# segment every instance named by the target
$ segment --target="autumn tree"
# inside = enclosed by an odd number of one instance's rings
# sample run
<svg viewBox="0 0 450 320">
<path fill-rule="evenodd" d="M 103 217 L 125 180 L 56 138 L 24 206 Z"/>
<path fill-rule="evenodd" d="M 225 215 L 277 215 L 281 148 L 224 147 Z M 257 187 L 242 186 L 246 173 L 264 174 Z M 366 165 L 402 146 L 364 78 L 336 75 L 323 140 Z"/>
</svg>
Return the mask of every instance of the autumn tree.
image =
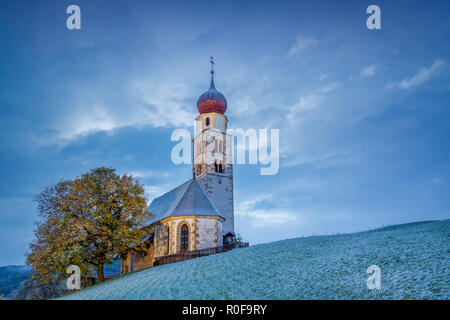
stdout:
<svg viewBox="0 0 450 320">
<path fill-rule="evenodd" d="M 81 260 L 80 251 L 80 239 L 82 235 L 75 232 L 76 228 L 74 224 L 75 222 L 70 213 L 70 194 L 73 181 L 68 180 L 64 180 L 54 185 L 47 186 L 35 199 L 38 204 L 38 215 L 39 219 L 36 223 L 35 236 L 29 247 L 30 251 L 27 255 L 27 264 L 31 264 L 34 272 L 32 272 L 33 281 L 38 283 L 47 284 L 55 278 L 64 279 L 66 268 L 73 263 L 79 266 L 83 274 L 87 274 L 90 270 L 90 265 Z"/>
<path fill-rule="evenodd" d="M 100 167 L 89 171 L 72 181 L 66 180 L 48 187 L 36 197 L 40 219 L 35 232 L 35 238 L 30 246 L 30 251 L 27 256 L 27 263 L 31 264 L 34 271 L 44 282 L 50 280 L 56 275 L 65 275 L 66 268 L 72 264 L 78 265 L 83 273 L 89 272 L 89 268 L 93 266 L 97 272 L 97 278 L 98 282 L 104 281 L 103 266 L 125 257 L 134 249 L 140 249 L 144 247 L 143 239 L 146 234 L 144 228 L 146 221 L 151 218 L 147 205 L 143 185 L 129 175 L 119 175 L 111 168 Z"/>
</svg>

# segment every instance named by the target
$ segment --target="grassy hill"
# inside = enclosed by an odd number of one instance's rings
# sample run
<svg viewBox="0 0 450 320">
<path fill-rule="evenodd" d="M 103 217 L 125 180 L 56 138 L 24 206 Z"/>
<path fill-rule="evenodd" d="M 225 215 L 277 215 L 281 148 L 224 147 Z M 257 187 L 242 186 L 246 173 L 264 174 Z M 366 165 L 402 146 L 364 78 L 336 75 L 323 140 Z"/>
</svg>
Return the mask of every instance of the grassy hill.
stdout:
<svg viewBox="0 0 450 320">
<path fill-rule="evenodd" d="M 299 238 L 258 245 L 243 249 L 237 249 L 224 253 L 143 270 L 125 275 L 64 297 L 66 299 L 446 299 L 450 298 L 449 284 L 450 220 L 443 221 L 413 223 L 388 227 L 366 232 L 351 234 Z M 368 290 L 366 284 L 367 277 L 366 268 L 373 263 L 381 268 L 381 290 Z"/>
</svg>

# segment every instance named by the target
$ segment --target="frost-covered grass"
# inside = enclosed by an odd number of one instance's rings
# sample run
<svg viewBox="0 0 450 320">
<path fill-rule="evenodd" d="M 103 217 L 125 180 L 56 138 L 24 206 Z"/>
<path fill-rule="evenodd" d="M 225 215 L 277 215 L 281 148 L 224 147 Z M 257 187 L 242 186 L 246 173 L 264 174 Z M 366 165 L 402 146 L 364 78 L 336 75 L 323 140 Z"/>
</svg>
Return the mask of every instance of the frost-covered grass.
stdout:
<svg viewBox="0 0 450 320">
<path fill-rule="evenodd" d="M 293 239 L 258 245 L 243 249 L 237 249 L 224 253 L 143 270 L 126 275 L 117 278 L 64 297 L 66 299 L 450 299 L 449 284 L 450 220 L 416 223 L 389 227 L 361 233 L 329 236 L 318 236 Z M 366 284 L 367 277 L 366 268 L 373 263 L 381 268 L 381 290 L 368 290 Z"/>
</svg>

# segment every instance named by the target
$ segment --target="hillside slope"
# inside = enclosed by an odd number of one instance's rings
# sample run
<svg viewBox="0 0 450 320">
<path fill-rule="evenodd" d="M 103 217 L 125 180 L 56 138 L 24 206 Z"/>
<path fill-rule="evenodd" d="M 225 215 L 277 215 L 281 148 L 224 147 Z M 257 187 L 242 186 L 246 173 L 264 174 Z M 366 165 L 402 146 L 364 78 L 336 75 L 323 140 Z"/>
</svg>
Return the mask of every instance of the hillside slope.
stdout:
<svg viewBox="0 0 450 320">
<path fill-rule="evenodd" d="M 299 238 L 258 245 L 243 249 L 236 249 L 225 253 L 157 267 L 135 272 L 80 291 L 65 297 L 65 299 L 374 299 L 449 299 L 449 268 L 450 220 L 443 221 L 414 223 L 388 227 L 372 231 L 352 234 Z M 381 290 L 368 290 L 366 284 L 367 277 L 366 268 L 373 263 L 381 268 Z"/>
<path fill-rule="evenodd" d="M 11 265 L 7 266 L 0 267 L 0 297 L 5 295 L 5 298 L 12 298 L 12 294 L 14 290 L 19 288 L 24 280 L 28 279 L 31 275 L 31 267 L 27 265 Z M 120 261 L 113 264 L 104 266 L 104 274 L 108 276 L 115 275 L 120 275 Z"/>
<path fill-rule="evenodd" d="M 30 267 L 28 266 L 9 265 L 11 266 L 0 267 L 0 296 L 4 295 L 7 296 L 15 289 L 17 289 L 24 280 L 29 277 Z"/>
</svg>

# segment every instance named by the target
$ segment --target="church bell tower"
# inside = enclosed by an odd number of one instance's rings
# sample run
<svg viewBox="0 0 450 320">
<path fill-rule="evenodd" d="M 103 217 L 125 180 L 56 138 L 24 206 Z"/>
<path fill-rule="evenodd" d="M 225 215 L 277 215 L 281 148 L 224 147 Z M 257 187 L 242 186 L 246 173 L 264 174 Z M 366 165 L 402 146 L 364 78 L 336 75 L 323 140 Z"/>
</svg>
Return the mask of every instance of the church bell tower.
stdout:
<svg viewBox="0 0 450 320">
<path fill-rule="evenodd" d="M 214 83 L 214 64 L 212 56 L 211 59 L 211 81 L 210 88 L 199 97 L 197 104 L 199 115 L 195 120 L 195 136 L 193 140 L 193 176 L 216 207 L 219 212 L 225 219 L 222 230 L 224 235 L 234 234 L 234 215 L 233 192 L 232 151 L 232 137 L 227 134 L 227 130 L 228 120 L 225 114 L 227 107 L 227 102 L 223 94 L 216 89 Z"/>
</svg>

